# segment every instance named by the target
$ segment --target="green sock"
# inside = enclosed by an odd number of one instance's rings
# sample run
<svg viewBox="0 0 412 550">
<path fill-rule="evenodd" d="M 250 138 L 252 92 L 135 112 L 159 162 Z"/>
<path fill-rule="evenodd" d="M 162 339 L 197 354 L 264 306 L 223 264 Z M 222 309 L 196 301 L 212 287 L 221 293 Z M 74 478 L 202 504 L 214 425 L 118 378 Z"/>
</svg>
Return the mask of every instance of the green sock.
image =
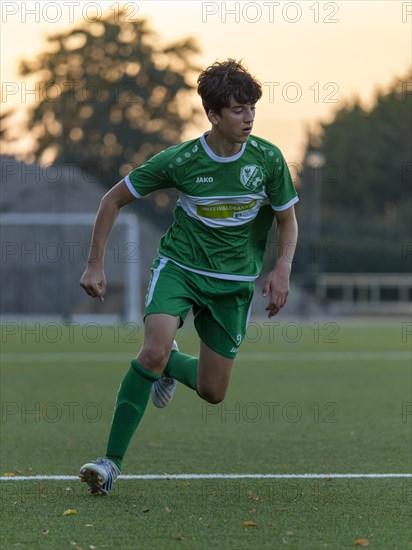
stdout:
<svg viewBox="0 0 412 550">
<path fill-rule="evenodd" d="M 194 390 L 196 390 L 196 385 L 198 365 L 198 359 L 192 356 L 187 355 L 177 351 L 172 351 L 168 362 L 165 368 L 165 372 L 168 376 L 173 378 Z"/>
<path fill-rule="evenodd" d="M 124 455 L 139 423 L 145 412 L 153 382 L 160 378 L 158 375 L 146 369 L 135 360 L 132 360 L 130 369 L 126 374 L 121 384 L 117 397 L 107 449 L 106 457 L 110 459 L 121 469 Z"/>
</svg>

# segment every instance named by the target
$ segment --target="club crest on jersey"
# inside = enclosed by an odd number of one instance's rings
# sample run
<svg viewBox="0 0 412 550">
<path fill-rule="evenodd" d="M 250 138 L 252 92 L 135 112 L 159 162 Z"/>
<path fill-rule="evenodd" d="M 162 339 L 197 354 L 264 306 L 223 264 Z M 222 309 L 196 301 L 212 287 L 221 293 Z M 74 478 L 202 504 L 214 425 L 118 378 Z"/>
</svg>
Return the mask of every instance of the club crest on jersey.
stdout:
<svg viewBox="0 0 412 550">
<path fill-rule="evenodd" d="M 246 165 L 241 168 L 240 177 L 240 181 L 245 187 L 251 191 L 253 191 L 261 185 L 263 181 L 263 175 L 262 171 L 260 167 L 255 165 Z"/>
</svg>

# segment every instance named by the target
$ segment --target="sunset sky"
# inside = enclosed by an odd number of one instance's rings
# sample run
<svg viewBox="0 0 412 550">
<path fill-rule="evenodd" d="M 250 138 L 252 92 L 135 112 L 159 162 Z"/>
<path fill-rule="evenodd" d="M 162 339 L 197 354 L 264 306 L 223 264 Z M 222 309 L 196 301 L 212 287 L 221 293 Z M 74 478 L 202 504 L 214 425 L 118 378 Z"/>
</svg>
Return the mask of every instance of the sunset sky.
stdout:
<svg viewBox="0 0 412 550">
<path fill-rule="evenodd" d="M 2 78 L 2 107 L 21 102 L 21 93 L 5 96 L 5 83 L 16 82 L 20 88 L 21 82 L 17 73 L 18 61 L 23 58 L 30 58 L 43 50 L 46 36 L 83 22 L 85 18 L 99 18 L 100 14 L 111 9 L 114 14 L 122 7 L 126 9 L 130 19 L 145 18 L 164 44 L 188 36 L 194 36 L 202 52 L 194 60 L 202 67 L 229 57 L 240 59 L 263 84 L 264 95 L 258 104 L 254 133 L 277 144 L 290 162 L 300 162 L 305 138 L 305 128 L 332 117 L 335 110 L 356 96 L 366 105 L 370 105 L 377 88 L 384 89 L 396 78 L 403 78 L 411 64 L 411 52 L 412 2 L 389 0 L 370 0 L 323 2 L 310 1 L 288 2 L 265 1 L 257 2 L 204 2 L 200 1 L 102 2 L 14 2 L 3 0 L 1 7 L 2 25 L 1 52 Z M 184 138 L 191 138 L 209 127 L 205 117 L 203 125 Z"/>
</svg>

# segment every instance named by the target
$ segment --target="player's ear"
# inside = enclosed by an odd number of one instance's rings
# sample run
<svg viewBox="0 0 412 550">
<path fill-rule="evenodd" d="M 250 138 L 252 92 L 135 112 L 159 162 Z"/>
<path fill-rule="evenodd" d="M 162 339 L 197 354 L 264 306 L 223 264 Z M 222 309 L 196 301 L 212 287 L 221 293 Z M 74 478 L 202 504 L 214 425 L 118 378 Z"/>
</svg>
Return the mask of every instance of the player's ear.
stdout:
<svg viewBox="0 0 412 550">
<path fill-rule="evenodd" d="M 217 125 L 219 121 L 218 118 L 218 114 L 214 111 L 211 109 L 210 109 L 207 114 L 207 117 L 213 126 Z"/>
</svg>

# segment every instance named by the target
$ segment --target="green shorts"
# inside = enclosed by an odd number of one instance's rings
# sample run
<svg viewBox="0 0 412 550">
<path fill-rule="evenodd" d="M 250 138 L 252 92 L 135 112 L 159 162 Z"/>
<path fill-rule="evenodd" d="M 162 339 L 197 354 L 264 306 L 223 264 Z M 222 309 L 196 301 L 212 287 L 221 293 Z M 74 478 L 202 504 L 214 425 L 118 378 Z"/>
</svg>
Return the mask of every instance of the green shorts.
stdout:
<svg viewBox="0 0 412 550">
<path fill-rule="evenodd" d="M 233 281 L 223 280 L 198 274 L 184 269 L 169 260 L 162 258 L 157 258 L 153 264 L 146 300 L 144 316 L 152 314 L 164 313 L 180 317 L 182 326 L 189 310 L 193 309 L 195 327 L 200 338 L 207 346 L 217 353 L 228 358 L 234 359 L 243 340 L 246 332 L 254 289 L 254 282 Z"/>
</svg>

